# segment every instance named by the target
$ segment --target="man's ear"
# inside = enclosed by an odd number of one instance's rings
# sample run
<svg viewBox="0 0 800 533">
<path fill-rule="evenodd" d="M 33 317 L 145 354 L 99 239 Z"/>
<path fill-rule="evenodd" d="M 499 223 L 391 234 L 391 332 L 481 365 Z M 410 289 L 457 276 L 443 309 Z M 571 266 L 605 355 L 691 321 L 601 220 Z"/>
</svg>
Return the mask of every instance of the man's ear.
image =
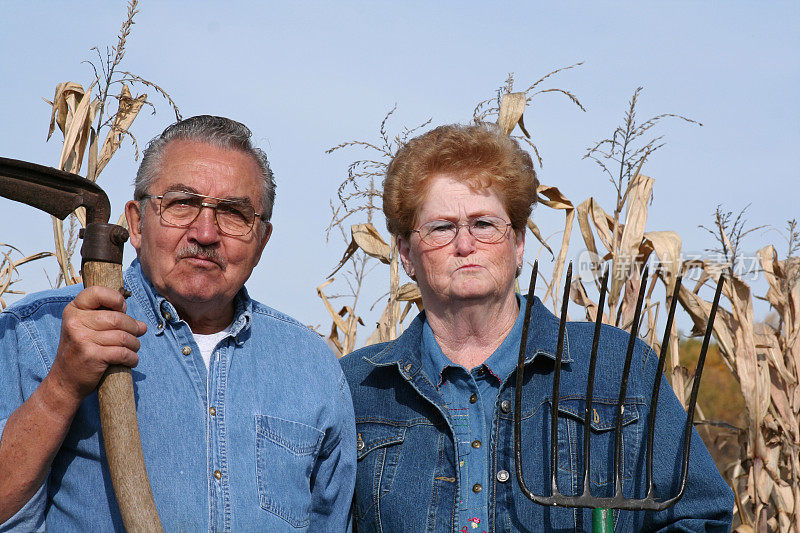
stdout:
<svg viewBox="0 0 800 533">
<path fill-rule="evenodd" d="M 270 222 L 262 221 L 264 227 L 259 249 L 259 257 L 262 252 L 265 246 L 270 239 L 273 230 L 273 226 Z"/>
<path fill-rule="evenodd" d="M 131 243 L 138 253 L 141 246 L 141 241 L 142 219 L 143 215 L 142 210 L 143 206 L 141 202 L 134 200 L 126 202 L 125 209 L 125 215 L 130 235 L 130 241 Z"/>
<path fill-rule="evenodd" d="M 409 240 L 398 235 L 397 241 L 400 258 L 403 267 L 408 276 L 415 281 L 415 271 L 413 262 L 411 258 L 411 249 Z"/>
</svg>

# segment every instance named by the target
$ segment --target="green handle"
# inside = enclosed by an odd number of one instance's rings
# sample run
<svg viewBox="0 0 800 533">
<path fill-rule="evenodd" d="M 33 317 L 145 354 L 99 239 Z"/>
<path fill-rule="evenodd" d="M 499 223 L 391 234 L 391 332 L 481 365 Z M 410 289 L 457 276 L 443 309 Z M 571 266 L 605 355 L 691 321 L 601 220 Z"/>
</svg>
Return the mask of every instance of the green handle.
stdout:
<svg viewBox="0 0 800 533">
<path fill-rule="evenodd" d="M 610 509 L 595 508 L 592 515 L 593 533 L 612 533 L 614 529 L 613 514 Z"/>
</svg>

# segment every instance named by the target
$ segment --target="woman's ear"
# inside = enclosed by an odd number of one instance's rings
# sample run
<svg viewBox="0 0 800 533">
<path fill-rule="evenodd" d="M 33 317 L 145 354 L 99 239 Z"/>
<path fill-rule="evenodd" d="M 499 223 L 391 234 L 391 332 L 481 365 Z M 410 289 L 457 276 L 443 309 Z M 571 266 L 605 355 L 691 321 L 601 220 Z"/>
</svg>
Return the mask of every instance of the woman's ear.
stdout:
<svg viewBox="0 0 800 533">
<path fill-rule="evenodd" d="M 408 239 L 407 239 L 398 235 L 397 240 L 401 263 L 407 275 L 413 280 L 415 280 L 415 270 L 413 262 L 410 243 Z"/>
</svg>

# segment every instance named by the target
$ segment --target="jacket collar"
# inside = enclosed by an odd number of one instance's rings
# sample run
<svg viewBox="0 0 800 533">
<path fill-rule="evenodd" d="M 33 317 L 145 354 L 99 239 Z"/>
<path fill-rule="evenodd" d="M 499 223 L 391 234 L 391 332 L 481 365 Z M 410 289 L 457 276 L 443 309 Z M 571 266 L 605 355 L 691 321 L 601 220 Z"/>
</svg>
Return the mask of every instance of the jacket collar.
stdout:
<svg viewBox="0 0 800 533">
<path fill-rule="evenodd" d="M 384 366 L 397 365 L 403 374 L 411 376 L 420 371 L 422 366 L 421 361 L 422 331 L 426 312 L 422 311 L 412 322 L 399 338 L 389 343 L 375 355 L 363 357 L 366 361 L 376 366 Z M 548 310 L 538 297 L 534 297 L 531 313 L 531 323 L 529 327 L 525 361 L 526 366 L 540 356 L 555 361 L 556 357 L 559 319 Z M 571 363 L 572 359 L 570 354 L 568 333 L 565 328 L 563 363 Z M 526 301 L 525 296 L 520 296 L 520 305 L 525 305 Z"/>
</svg>

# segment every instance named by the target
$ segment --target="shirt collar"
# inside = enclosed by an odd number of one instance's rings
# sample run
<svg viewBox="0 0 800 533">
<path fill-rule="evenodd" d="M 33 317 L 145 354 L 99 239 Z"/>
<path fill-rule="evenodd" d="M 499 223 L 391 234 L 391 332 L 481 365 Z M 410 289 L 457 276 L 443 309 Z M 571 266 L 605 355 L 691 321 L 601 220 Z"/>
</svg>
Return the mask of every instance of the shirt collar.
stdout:
<svg viewBox="0 0 800 533">
<path fill-rule="evenodd" d="M 423 327 L 426 320 L 424 310 L 412 322 L 399 338 L 388 343 L 384 348 L 374 355 L 365 357 L 367 361 L 376 366 L 398 365 L 402 368 L 410 368 L 409 372 L 413 373 L 417 369 L 422 367 L 423 333 Z M 526 365 L 541 356 L 554 361 L 556 357 L 559 319 L 548 310 L 538 297 L 534 297 L 531 312 L 531 323 L 529 327 L 525 361 Z M 564 345 L 562 363 L 572 363 L 570 352 L 568 332 L 565 328 Z M 524 321 L 524 308 L 526 301 L 525 296 L 517 295 L 520 306 L 520 310 L 515 327 Z M 521 336 L 521 330 L 516 339 L 515 354 L 513 360 L 515 366 L 518 355 L 519 343 Z M 509 335 L 506 339 L 509 343 L 509 349 L 512 342 Z M 431 375 L 437 375 L 434 371 Z"/>
<path fill-rule="evenodd" d="M 504 380 L 514 369 L 517 363 L 524 319 L 524 307 L 525 303 L 521 296 L 517 296 L 519 308 L 518 315 L 512 328 L 500 345 L 482 364 L 488 372 L 500 381 Z M 425 320 L 422 329 L 422 335 L 421 358 L 422 370 L 432 382 L 440 386 L 445 378 L 443 374 L 448 367 L 462 367 L 451 361 L 442 351 L 427 320 Z"/>
<path fill-rule="evenodd" d="M 181 322 L 176 309 L 169 301 L 158 293 L 150 281 L 143 272 L 140 261 L 136 257 L 131 263 L 124 275 L 124 285 L 132 294 L 147 318 L 151 328 L 158 336 L 162 333 L 166 324 L 175 324 Z M 236 295 L 234 301 L 234 317 L 230 331 L 232 335 L 238 338 L 241 332 L 249 328 L 252 318 L 252 312 L 253 304 L 246 289 L 242 287 Z"/>
</svg>

